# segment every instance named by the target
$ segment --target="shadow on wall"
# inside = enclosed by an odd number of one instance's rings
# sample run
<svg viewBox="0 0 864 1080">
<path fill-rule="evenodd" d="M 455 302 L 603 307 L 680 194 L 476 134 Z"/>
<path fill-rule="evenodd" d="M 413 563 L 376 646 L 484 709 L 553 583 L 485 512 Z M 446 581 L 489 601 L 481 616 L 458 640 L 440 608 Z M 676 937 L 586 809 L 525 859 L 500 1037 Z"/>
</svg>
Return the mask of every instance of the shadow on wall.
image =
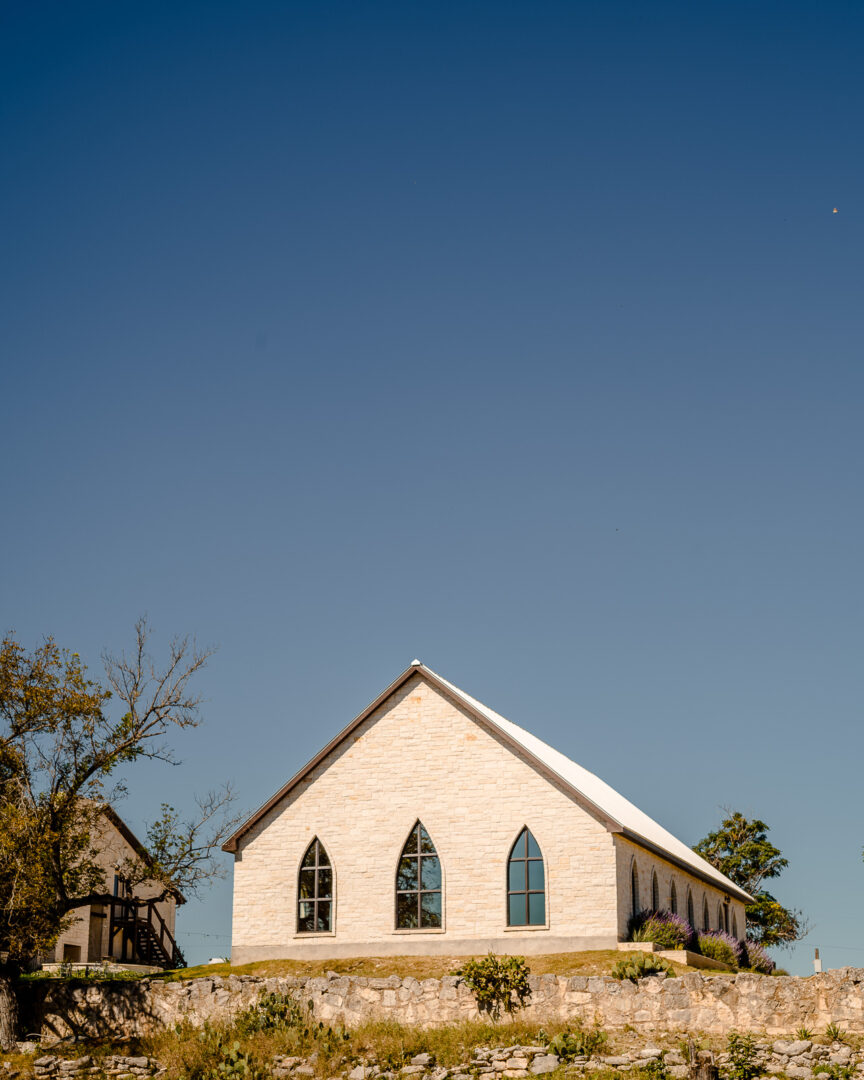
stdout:
<svg viewBox="0 0 864 1080">
<path fill-rule="evenodd" d="M 151 1026 L 158 1026 L 158 1018 L 153 1010 L 153 996 L 147 980 L 114 981 L 108 982 L 34 980 L 21 983 L 19 1000 L 23 1030 L 29 1033 L 40 1033 L 43 1044 L 80 1039 L 118 1039 Z"/>
</svg>

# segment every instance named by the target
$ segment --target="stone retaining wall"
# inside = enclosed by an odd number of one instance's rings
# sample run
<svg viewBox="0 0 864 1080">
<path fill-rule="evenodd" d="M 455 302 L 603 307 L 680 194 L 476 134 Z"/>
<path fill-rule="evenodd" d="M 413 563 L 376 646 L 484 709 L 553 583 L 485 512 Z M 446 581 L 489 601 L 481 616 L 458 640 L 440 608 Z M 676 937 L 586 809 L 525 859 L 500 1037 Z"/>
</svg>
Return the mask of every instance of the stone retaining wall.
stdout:
<svg viewBox="0 0 864 1080">
<path fill-rule="evenodd" d="M 261 992 L 289 992 L 302 1001 L 311 1001 L 315 1019 L 351 1027 L 367 1021 L 385 1019 L 411 1025 L 438 1026 L 478 1018 L 477 1006 L 469 989 L 455 975 L 437 979 L 367 978 L 333 975 L 315 978 L 229 976 L 174 982 L 145 979 L 132 983 L 110 982 L 86 984 L 35 981 L 29 984 L 28 1031 L 40 1032 L 43 1042 L 73 1036 L 116 1037 L 141 1035 L 186 1020 L 194 1025 L 229 1020 L 235 1013 L 253 1004 Z M 580 1020 L 614 1030 L 628 1025 L 644 1033 L 667 1030 L 724 1034 L 730 1030 L 778 1035 L 791 1033 L 802 1027 L 822 1032 L 832 1022 L 847 1031 L 864 1033 L 864 969 L 845 968 L 809 977 L 768 977 L 745 973 L 729 976 L 705 976 L 694 972 L 677 978 L 651 977 L 636 984 L 603 976 L 530 976 L 531 998 L 519 1017 L 540 1024 L 554 1020 Z"/>
</svg>

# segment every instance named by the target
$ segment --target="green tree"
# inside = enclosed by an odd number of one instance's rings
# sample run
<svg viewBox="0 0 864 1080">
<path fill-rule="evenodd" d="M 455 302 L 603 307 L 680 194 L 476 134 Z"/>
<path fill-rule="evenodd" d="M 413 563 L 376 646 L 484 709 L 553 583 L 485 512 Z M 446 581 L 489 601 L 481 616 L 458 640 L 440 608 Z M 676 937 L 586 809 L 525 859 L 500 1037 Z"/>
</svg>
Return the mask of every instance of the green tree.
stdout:
<svg viewBox="0 0 864 1080">
<path fill-rule="evenodd" d="M 694 850 L 736 884 L 754 897 L 754 903 L 746 906 L 747 938 L 764 946 L 788 945 L 802 938 L 808 930 L 800 912 L 785 908 L 763 886 L 764 881 L 778 877 L 788 865 L 788 861 L 766 837 L 770 826 L 758 819 L 749 820 L 739 812 L 727 810 L 719 828 L 695 845 Z"/>
<path fill-rule="evenodd" d="M 62 932 L 74 921 L 77 909 L 111 899 L 95 845 L 104 808 L 123 794 L 123 782 L 113 783 L 116 770 L 142 760 L 174 761 L 163 740 L 170 729 L 197 726 L 200 700 L 190 689 L 190 680 L 205 666 L 210 652 L 201 652 L 187 639 L 173 640 L 166 663 L 159 669 L 147 653 L 148 627 L 139 619 L 132 656 L 103 656 L 107 687 L 89 678 L 78 654 L 62 650 L 51 638 L 30 653 L 10 637 L 0 642 L 0 1049 L 13 1049 L 17 1033 L 16 977 L 41 953 L 53 948 Z M 234 823 L 227 812 L 234 797 L 228 787 L 198 800 L 199 814 L 184 822 L 171 807 L 163 806 L 160 818 L 147 830 L 147 849 L 126 860 L 120 871 L 132 887 L 146 881 L 159 887 L 161 899 L 183 892 L 193 894 L 222 870 L 211 858 Z"/>
</svg>

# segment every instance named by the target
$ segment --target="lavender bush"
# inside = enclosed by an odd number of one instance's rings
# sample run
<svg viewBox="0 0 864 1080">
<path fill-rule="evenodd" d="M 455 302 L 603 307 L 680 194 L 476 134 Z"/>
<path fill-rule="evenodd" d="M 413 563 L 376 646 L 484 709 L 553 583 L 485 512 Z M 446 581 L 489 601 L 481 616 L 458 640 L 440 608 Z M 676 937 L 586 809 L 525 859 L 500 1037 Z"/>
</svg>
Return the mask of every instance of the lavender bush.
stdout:
<svg viewBox="0 0 864 1080">
<path fill-rule="evenodd" d="M 694 930 L 684 918 L 667 910 L 654 910 L 646 909 L 631 918 L 629 928 L 629 940 L 639 942 L 653 942 L 663 948 L 671 949 L 682 948 L 693 948 L 696 936 Z"/>
<path fill-rule="evenodd" d="M 746 956 L 744 944 L 731 935 L 721 930 L 710 930 L 701 932 L 698 937 L 699 951 L 707 957 L 734 967 L 739 967 L 746 963 Z"/>
<path fill-rule="evenodd" d="M 747 941 L 745 944 L 745 950 L 746 954 L 745 965 L 754 971 L 768 975 L 774 971 L 775 967 L 775 963 L 766 952 L 762 946 L 755 942 Z"/>
</svg>

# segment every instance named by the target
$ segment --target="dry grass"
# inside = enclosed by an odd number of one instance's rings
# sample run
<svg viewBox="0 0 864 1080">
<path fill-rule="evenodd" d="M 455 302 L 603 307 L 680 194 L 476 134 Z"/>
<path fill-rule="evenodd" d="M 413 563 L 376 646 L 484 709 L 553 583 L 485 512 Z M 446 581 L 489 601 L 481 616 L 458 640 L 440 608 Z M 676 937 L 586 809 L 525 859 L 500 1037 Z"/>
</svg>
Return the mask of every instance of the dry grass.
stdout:
<svg viewBox="0 0 864 1080">
<path fill-rule="evenodd" d="M 393 957 L 367 957 L 318 961 L 284 960 L 266 960 L 233 967 L 230 963 L 201 965 L 172 972 L 160 977 L 172 980 L 201 977 L 236 975 L 278 976 L 322 976 L 331 971 L 341 975 L 352 975 L 366 977 L 386 977 L 392 975 L 421 979 L 436 978 L 451 974 L 470 958 L 462 956 L 428 957 L 423 956 L 397 956 Z M 575 975 L 607 975 L 624 954 L 615 950 L 589 951 L 531 956 L 526 958 L 532 974 Z M 678 974 L 705 970 L 672 963 Z"/>
</svg>

